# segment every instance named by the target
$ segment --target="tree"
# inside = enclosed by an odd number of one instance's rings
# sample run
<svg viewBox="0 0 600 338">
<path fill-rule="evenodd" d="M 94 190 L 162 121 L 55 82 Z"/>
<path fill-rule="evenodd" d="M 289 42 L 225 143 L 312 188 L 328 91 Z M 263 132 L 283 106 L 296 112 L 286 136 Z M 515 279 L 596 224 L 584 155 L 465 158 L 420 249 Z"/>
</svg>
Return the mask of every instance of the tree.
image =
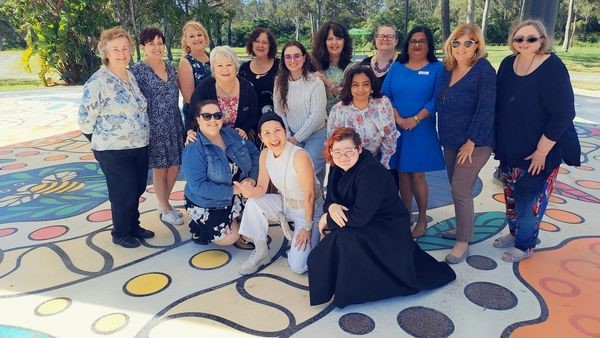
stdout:
<svg viewBox="0 0 600 338">
<path fill-rule="evenodd" d="M 466 23 L 473 23 L 474 21 L 474 20 L 475 0 L 468 0 L 467 3 L 467 8 Z"/>
<path fill-rule="evenodd" d="M 490 0 L 485 0 L 483 12 L 482 17 L 482 24 L 481 22 L 482 33 L 485 38 L 486 35 L 487 17 L 488 17 L 489 5 Z"/>
<path fill-rule="evenodd" d="M 565 32 L 563 41 L 562 50 L 563 52 L 567 52 L 569 48 L 570 40 L 571 36 L 570 31 L 571 33 L 571 25 L 573 12 L 574 0 L 570 0 L 569 3 L 568 11 L 567 20 L 565 27 Z"/>
<path fill-rule="evenodd" d="M 446 41 L 450 34 L 450 11 L 449 0 L 440 0 L 441 17 L 441 23 L 442 41 Z"/>
</svg>

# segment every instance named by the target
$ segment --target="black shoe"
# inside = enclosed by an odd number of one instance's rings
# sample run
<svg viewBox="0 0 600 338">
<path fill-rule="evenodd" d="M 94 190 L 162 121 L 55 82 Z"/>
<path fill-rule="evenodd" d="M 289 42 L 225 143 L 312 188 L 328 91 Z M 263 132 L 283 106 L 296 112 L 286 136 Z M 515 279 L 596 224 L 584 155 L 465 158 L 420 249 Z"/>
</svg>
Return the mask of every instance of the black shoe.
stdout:
<svg viewBox="0 0 600 338">
<path fill-rule="evenodd" d="M 139 239 L 145 239 L 152 238 L 156 235 L 155 234 L 154 232 L 140 227 L 133 235 L 135 237 Z"/>
<path fill-rule="evenodd" d="M 117 238 L 113 237 L 112 242 L 113 240 L 113 243 L 123 247 L 126 248 L 135 248 L 140 246 L 141 244 L 138 239 L 132 236 L 127 236 L 125 237 Z"/>
</svg>

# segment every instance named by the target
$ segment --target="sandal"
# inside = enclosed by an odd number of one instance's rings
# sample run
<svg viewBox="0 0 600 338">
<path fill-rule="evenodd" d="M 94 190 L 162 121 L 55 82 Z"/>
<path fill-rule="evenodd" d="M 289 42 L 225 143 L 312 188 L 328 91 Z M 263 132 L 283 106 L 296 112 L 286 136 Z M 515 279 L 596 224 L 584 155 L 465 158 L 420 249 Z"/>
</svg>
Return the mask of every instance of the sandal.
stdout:
<svg viewBox="0 0 600 338">
<path fill-rule="evenodd" d="M 509 233 L 494 240 L 493 245 L 496 248 L 506 248 L 513 247 L 515 242 L 515 236 Z"/>
<path fill-rule="evenodd" d="M 412 231 L 412 237 L 415 239 L 417 239 L 424 236 L 426 233 L 427 229 L 427 225 L 425 225 L 421 227 L 419 225 L 415 225 L 415 226 Z"/>
<path fill-rule="evenodd" d="M 532 256 L 534 252 L 533 249 L 528 249 L 527 251 L 523 251 L 517 248 L 513 248 L 506 252 L 502 255 L 502 260 L 507 262 L 511 262 L 514 263 L 519 262 Z"/>
</svg>

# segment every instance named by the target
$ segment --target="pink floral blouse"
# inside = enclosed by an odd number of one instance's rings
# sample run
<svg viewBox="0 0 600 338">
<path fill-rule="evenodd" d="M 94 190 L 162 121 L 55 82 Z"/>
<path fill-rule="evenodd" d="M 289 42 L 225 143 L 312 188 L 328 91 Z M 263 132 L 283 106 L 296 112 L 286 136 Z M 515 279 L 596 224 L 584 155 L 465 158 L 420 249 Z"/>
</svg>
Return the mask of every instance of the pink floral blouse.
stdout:
<svg viewBox="0 0 600 338">
<path fill-rule="evenodd" d="M 377 99 L 370 98 L 367 108 L 362 110 L 356 108 L 353 104 L 345 105 L 340 101 L 332 107 L 327 124 L 328 137 L 332 134 L 335 129 L 342 127 L 351 127 L 355 129 L 361 137 L 363 147 L 375 154 L 381 153 L 381 163 L 387 168 L 389 168 L 389 160 L 396 150 L 396 142 L 400 134 L 396 127 L 391 103 L 388 98 L 384 97 Z"/>
<path fill-rule="evenodd" d="M 239 101 L 239 97 L 224 97 L 218 96 L 217 99 L 219 108 L 221 109 L 224 115 L 223 120 L 223 126 L 228 127 L 235 128 L 235 125 L 237 117 L 237 113 Z"/>
</svg>

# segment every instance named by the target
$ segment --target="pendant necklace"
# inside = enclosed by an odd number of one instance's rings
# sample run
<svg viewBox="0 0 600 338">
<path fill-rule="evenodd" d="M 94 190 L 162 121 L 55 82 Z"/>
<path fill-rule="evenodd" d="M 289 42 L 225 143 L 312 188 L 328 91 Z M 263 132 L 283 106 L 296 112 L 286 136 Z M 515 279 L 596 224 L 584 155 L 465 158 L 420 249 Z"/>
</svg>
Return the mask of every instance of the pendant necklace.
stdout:
<svg viewBox="0 0 600 338">
<path fill-rule="evenodd" d="M 388 71 L 392 64 L 394 59 L 394 56 L 387 61 L 387 62 L 386 66 L 382 68 L 379 67 L 379 61 L 375 60 L 373 67 L 373 69 L 379 73 L 384 73 Z"/>
<path fill-rule="evenodd" d="M 515 69 L 514 71 L 515 75 L 519 76 L 521 78 L 518 80 L 518 84 L 517 86 L 513 86 L 513 95 L 509 98 L 509 102 L 513 102 L 516 98 L 517 90 L 521 88 L 524 78 L 528 75 L 531 68 L 537 55 L 537 53 L 531 60 L 525 72 L 522 76 L 518 74 L 517 73 Z M 519 57 L 518 55 L 517 58 Z M 515 67 L 516 69 L 516 64 Z"/>
</svg>

